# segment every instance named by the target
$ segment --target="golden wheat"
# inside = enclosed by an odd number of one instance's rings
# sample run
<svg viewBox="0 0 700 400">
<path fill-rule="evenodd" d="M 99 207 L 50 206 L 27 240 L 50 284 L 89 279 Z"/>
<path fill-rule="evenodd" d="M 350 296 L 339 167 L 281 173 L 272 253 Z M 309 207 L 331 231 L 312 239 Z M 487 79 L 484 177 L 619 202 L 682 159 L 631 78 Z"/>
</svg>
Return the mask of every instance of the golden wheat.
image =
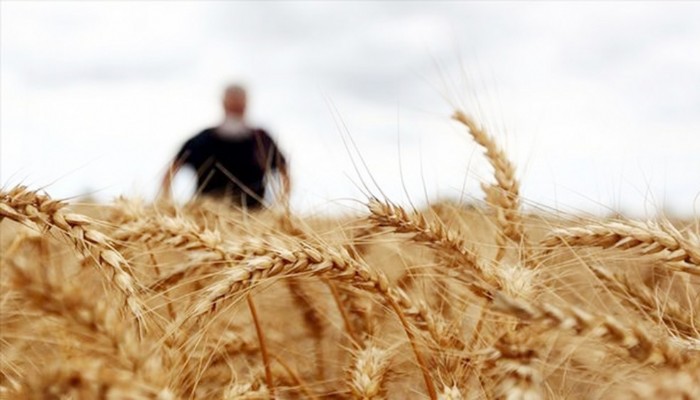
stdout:
<svg viewBox="0 0 700 400">
<path fill-rule="evenodd" d="M 496 141 L 463 111 L 454 115 L 484 150 L 494 170 L 495 185 L 485 185 L 487 208 L 443 202 L 410 212 L 389 200 L 369 199 L 368 213 L 327 219 L 296 216 L 288 208 L 249 213 L 206 198 L 180 206 L 161 200 L 153 204 L 122 198 L 109 205 L 71 205 L 23 187 L 0 191 L 0 352 L 0 397 L 11 399 L 253 399 L 340 398 L 373 399 L 426 398 L 436 399 L 697 398 L 700 388 L 700 242 L 697 227 L 658 222 L 576 220 L 524 214 L 514 167 Z"/>
</svg>

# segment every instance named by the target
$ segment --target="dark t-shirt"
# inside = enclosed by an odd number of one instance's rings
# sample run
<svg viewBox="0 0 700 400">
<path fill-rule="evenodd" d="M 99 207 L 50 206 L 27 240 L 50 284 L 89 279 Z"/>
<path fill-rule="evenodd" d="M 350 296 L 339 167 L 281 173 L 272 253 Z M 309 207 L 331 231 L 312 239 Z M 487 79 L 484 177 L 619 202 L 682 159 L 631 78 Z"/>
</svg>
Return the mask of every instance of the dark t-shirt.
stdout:
<svg viewBox="0 0 700 400">
<path fill-rule="evenodd" d="M 184 164 L 192 166 L 196 170 L 198 191 L 204 194 L 230 197 L 233 201 L 251 206 L 260 206 L 258 199 L 263 199 L 265 191 L 265 173 L 282 167 L 286 164 L 285 159 L 270 136 L 263 129 L 252 129 L 249 136 L 237 138 L 223 137 L 217 134 L 216 128 L 210 128 L 201 132 L 187 141 L 179 151 L 176 159 Z"/>
</svg>

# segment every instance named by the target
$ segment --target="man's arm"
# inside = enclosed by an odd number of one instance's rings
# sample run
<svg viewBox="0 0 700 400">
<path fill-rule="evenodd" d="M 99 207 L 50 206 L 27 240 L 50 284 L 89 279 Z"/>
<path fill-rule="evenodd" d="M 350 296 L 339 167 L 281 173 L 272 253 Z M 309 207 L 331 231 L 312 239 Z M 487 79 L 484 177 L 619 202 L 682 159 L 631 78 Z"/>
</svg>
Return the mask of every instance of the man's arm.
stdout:
<svg viewBox="0 0 700 400">
<path fill-rule="evenodd" d="M 172 181 L 174 177 L 182 166 L 184 164 L 177 158 L 171 162 L 163 177 L 159 194 L 158 198 L 171 199 L 171 193 Z"/>
<path fill-rule="evenodd" d="M 170 163 L 162 179 L 160 190 L 158 197 L 167 199 L 171 199 L 171 188 L 173 179 L 179 170 L 186 164 L 193 164 L 193 155 L 197 147 L 197 142 L 198 138 L 202 137 L 205 131 L 203 132 L 195 136 L 184 143 Z"/>
<path fill-rule="evenodd" d="M 273 166 L 278 170 L 281 187 L 281 195 L 280 200 L 284 206 L 288 208 L 291 194 L 291 182 L 288 163 L 287 159 L 282 153 L 274 142 L 270 138 L 273 152 Z"/>
<path fill-rule="evenodd" d="M 266 131 L 262 129 L 255 130 L 260 151 L 258 154 L 260 163 L 268 172 L 273 171 L 277 171 L 281 186 L 278 200 L 288 208 L 289 199 L 291 194 L 291 182 L 287 160 L 279 149 L 275 142 Z"/>
<path fill-rule="evenodd" d="M 278 167 L 282 188 L 282 195 L 281 200 L 287 207 L 288 205 L 291 193 L 291 185 L 289 172 L 288 167 L 286 162 L 282 162 Z"/>
</svg>

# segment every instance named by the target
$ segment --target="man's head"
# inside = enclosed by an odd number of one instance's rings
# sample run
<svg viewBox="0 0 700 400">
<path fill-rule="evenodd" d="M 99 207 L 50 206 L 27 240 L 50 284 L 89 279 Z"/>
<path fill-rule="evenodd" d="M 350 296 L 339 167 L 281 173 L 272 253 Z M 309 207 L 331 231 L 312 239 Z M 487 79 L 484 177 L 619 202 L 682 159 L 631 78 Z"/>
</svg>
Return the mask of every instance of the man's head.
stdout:
<svg viewBox="0 0 700 400">
<path fill-rule="evenodd" d="M 223 106 L 227 116 L 234 116 L 239 118 L 243 118 L 245 113 L 247 96 L 245 90 L 241 85 L 233 84 L 226 87 L 223 98 Z"/>
</svg>

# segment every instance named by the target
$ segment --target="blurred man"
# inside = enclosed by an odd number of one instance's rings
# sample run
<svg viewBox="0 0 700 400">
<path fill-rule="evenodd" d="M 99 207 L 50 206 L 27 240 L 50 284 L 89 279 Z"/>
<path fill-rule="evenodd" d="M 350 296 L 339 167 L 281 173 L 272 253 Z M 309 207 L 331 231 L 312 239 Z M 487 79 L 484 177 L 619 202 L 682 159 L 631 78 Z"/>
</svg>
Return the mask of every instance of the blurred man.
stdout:
<svg viewBox="0 0 700 400">
<path fill-rule="evenodd" d="M 197 174 L 197 190 L 201 194 L 225 199 L 245 208 L 260 208 L 265 195 L 266 177 L 273 171 L 279 171 L 282 189 L 282 198 L 285 203 L 288 199 L 290 186 L 287 162 L 274 141 L 264 130 L 249 126 L 245 119 L 247 97 L 245 89 L 238 85 L 230 85 L 225 90 L 223 98 L 225 117 L 222 123 L 218 126 L 206 129 L 188 140 L 182 147 L 171 164 L 162 181 L 162 194 L 169 196 L 173 177 L 182 166 L 188 165 L 194 168 Z"/>
</svg>

